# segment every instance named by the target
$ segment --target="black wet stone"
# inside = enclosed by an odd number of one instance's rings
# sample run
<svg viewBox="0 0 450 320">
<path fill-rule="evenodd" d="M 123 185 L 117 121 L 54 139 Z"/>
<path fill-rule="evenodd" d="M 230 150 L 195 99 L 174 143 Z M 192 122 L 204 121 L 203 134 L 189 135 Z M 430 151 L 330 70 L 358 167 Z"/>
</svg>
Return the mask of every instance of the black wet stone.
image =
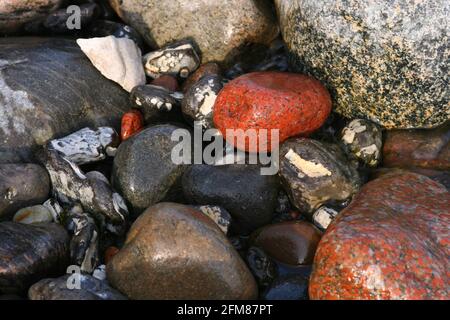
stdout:
<svg viewBox="0 0 450 320">
<path fill-rule="evenodd" d="M 130 203 L 134 214 L 139 214 L 147 208 L 152 205 L 163 200 L 172 201 L 179 200 L 182 193 L 179 181 L 187 166 L 176 164 L 172 161 L 171 156 L 172 148 L 179 143 L 171 140 L 172 133 L 176 130 L 181 128 L 171 124 L 162 124 L 149 127 L 128 139 L 119 146 L 114 162 L 113 169 L 113 184 L 117 191 Z"/>
<path fill-rule="evenodd" d="M 257 247 L 250 247 L 247 252 L 246 261 L 249 268 L 252 273 L 257 281 L 260 288 L 264 288 L 268 286 L 274 279 L 277 275 L 277 269 L 275 264 L 270 257 L 265 254 L 264 251 Z"/>
<path fill-rule="evenodd" d="M 138 32 L 133 28 L 127 25 L 112 21 L 106 20 L 95 20 L 89 27 L 87 34 L 91 37 L 104 37 L 112 35 L 117 38 L 127 38 L 133 40 L 142 50 L 144 47 L 144 42 L 142 38 Z"/>
<path fill-rule="evenodd" d="M 247 234 L 257 228 L 270 222 L 273 216 L 277 204 L 278 188 L 279 181 L 277 176 L 261 175 L 260 171 L 261 167 L 257 165 L 245 165 L 239 164 L 233 165 L 215 166 L 205 165 L 194 165 L 189 168 L 184 175 L 182 184 L 183 188 L 183 192 L 187 200 L 194 204 L 203 204 L 218 205 L 227 209 L 232 216 L 234 221 L 231 231 L 241 234 Z"/>
<path fill-rule="evenodd" d="M 262 299 L 267 300 L 308 300 L 308 278 L 301 275 L 288 275 L 277 278 L 273 281 L 271 285 L 262 295 Z"/>
<path fill-rule="evenodd" d="M 448 77 L 448 33 L 447 22 L 450 11 L 450 3 L 445 0 L 413 1 L 399 1 L 393 0 L 369 2 L 362 0 L 317 1 L 313 0 L 276 0 L 282 35 L 292 55 L 292 65 L 296 71 L 309 73 L 327 85 L 333 95 L 336 111 L 350 118 L 365 118 L 388 128 L 407 128 L 434 127 L 447 121 L 450 117 Z"/>
<path fill-rule="evenodd" d="M 21 294 L 28 290 L 28 287 L 37 281 L 45 277 L 54 276 L 64 273 L 69 262 L 69 237 L 64 228 L 57 224 L 52 223 L 29 225 L 11 222 L 2 222 L 0 225 L 0 294 Z"/>
<path fill-rule="evenodd" d="M 22 208 L 43 203 L 48 197 L 50 190 L 50 181 L 46 170 L 41 166 L 33 164 L 0 164 L 0 221 L 5 220 L 10 220 L 17 211 Z"/>
<path fill-rule="evenodd" d="M 84 127 L 112 126 L 119 129 L 121 115 L 129 109 L 128 94 L 120 86 L 102 76 L 87 58 L 73 40 L 54 38 L 23 38 L 0 38 L 0 135 L 2 139 L 0 146 L 0 163 L 15 162 L 28 162 L 34 160 L 32 156 L 33 148 L 54 138 L 66 135 Z"/>
<path fill-rule="evenodd" d="M 30 300 L 127 300 L 127 298 L 119 292 L 108 285 L 106 281 L 102 281 L 87 274 L 72 274 L 53 279 L 44 279 L 31 286 L 28 292 L 28 296 Z M 79 289 L 75 287 L 79 285 Z"/>
</svg>

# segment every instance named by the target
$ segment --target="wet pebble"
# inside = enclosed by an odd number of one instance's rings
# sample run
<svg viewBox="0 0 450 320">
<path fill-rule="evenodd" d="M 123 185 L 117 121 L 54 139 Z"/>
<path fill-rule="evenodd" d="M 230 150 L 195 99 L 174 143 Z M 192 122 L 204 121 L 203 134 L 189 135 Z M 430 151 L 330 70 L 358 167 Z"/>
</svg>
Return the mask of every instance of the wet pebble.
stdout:
<svg viewBox="0 0 450 320">
<path fill-rule="evenodd" d="M 100 15 L 100 9 L 96 3 L 86 3 L 84 4 L 80 4 L 77 9 L 77 14 L 79 11 L 79 14 L 76 21 L 73 17 L 75 11 L 71 10 L 68 10 L 68 8 L 63 8 L 49 14 L 44 20 L 42 24 L 45 29 L 50 32 L 60 34 L 76 32 L 80 30 L 84 30 L 90 23 Z M 74 23 L 78 23 L 79 21 L 79 26 Z"/>
<path fill-rule="evenodd" d="M 144 47 L 144 43 L 142 38 L 136 30 L 130 26 L 120 23 L 114 21 L 104 20 L 95 20 L 89 27 L 88 33 L 90 37 L 104 37 L 112 35 L 117 38 L 127 38 L 134 41 L 138 47 L 142 50 Z"/>
<path fill-rule="evenodd" d="M 214 128 L 213 117 L 214 107 L 217 96 L 223 86 L 222 79 L 220 76 L 214 75 L 209 75 L 201 78 L 197 83 L 193 84 L 185 94 L 182 104 L 182 112 L 190 121 L 197 122 L 205 129 Z"/>
<path fill-rule="evenodd" d="M 188 201 L 195 204 L 214 205 L 218 205 L 223 207 L 229 211 L 233 218 L 234 222 L 232 227 L 233 231 L 241 234 L 247 234 L 257 228 L 270 222 L 273 216 L 277 200 L 279 182 L 277 176 L 263 175 L 260 174 L 260 167 L 257 165 L 237 165 L 212 166 L 208 165 L 194 165 L 187 169 L 182 181 L 183 193 Z"/>
<path fill-rule="evenodd" d="M 0 222 L 0 293 L 9 294 L 21 294 L 28 289 L 28 287 L 38 280 L 48 276 L 54 276 L 65 271 L 65 269 L 69 262 L 69 237 L 66 231 L 59 225 L 54 223 L 34 224 L 26 224 L 11 222 Z"/>
<path fill-rule="evenodd" d="M 229 234 L 228 233 L 232 220 L 231 215 L 229 214 L 227 210 L 219 206 L 205 205 L 201 205 L 199 206 L 195 206 L 195 208 L 213 220 L 218 226 L 225 234 Z"/>
<path fill-rule="evenodd" d="M 357 119 L 352 121 L 342 130 L 341 137 L 341 142 L 347 152 L 351 158 L 356 158 L 364 164 L 370 167 L 375 167 L 381 162 L 382 144 L 382 132 L 379 126 L 367 120 Z"/>
<path fill-rule="evenodd" d="M 274 280 L 270 286 L 262 295 L 262 299 L 267 300 L 308 300 L 308 278 L 300 275 L 289 275 L 280 277 Z"/>
<path fill-rule="evenodd" d="M 316 249 L 322 234 L 313 224 L 302 221 L 288 221 L 266 226 L 254 232 L 251 237 L 250 241 L 251 245 L 260 248 L 271 257 L 277 261 L 291 266 L 308 265 L 312 263 Z"/>
<path fill-rule="evenodd" d="M 160 203 L 147 209 L 135 222 L 129 231 L 125 245 L 113 258 L 107 265 L 107 278 L 111 285 L 127 295 L 130 299 L 249 299 L 256 298 L 257 292 L 256 283 L 246 265 L 222 232 L 211 219 L 192 207 L 173 203 Z M 208 259 L 204 259 L 207 252 Z"/>
<path fill-rule="evenodd" d="M 27 224 L 43 223 L 48 222 L 53 222 L 53 216 L 51 212 L 48 208 L 43 205 L 37 205 L 20 209 L 13 217 L 13 221 L 16 222 Z"/>
<path fill-rule="evenodd" d="M 153 78 L 157 78 L 162 75 L 167 74 L 175 76 L 179 76 L 182 78 L 186 78 L 200 66 L 200 60 L 198 55 L 192 44 L 188 42 L 176 43 L 146 54 L 143 58 L 145 71 L 148 76 Z"/>
<path fill-rule="evenodd" d="M 248 265 L 250 270 L 258 283 L 260 289 L 268 286 L 274 279 L 277 275 L 277 269 L 275 264 L 264 252 L 264 251 L 257 247 L 250 247 L 247 252 L 246 259 Z"/>
<path fill-rule="evenodd" d="M 144 125 L 144 118 L 142 114 L 139 110 L 133 109 L 123 115 L 121 123 L 121 140 L 124 141 L 126 140 L 143 129 Z"/>
<path fill-rule="evenodd" d="M 185 93 L 196 83 L 202 78 L 209 75 L 214 76 L 220 76 L 221 74 L 221 68 L 217 63 L 213 62 L 208 62 L 210 63 L 203 64 L 193 73 L 187 78 L 183 84 L 182 89 L 183 92 Z"/>
<path fill-rule="evenodd" d="M 343 152 L 338 145 L 327 143 L 305 138 L 292 138 L 283 143 L 280 149 L 280 169 L 279 174 L 286 193 L 287 192 L 292 204 L 302 212 L 310 217 L 320 206 L 328 202 L 338 201 L 342 202 L 351 198 L 359 189 L 361 183 L 357 170 L 346 158 Z"/>
<path fill-rule="evenodd" d="M 155 118 L 161 113 L 168 112 L 175 108 L 179 106 L 182 98 L 182 96 L 176 94 L 170 91 L 163 87 L 154 85 L 143 85 L 141 86 L 137 86 L 132 90 L 130 95 L 130 99 L 134 106 L 143 113 L 145 121 L 148 122 L 152 121 Z"/>
<path fill-rule="evenodd" d="M 40 204 L 46 200 L 47 200 L 50 190 L 50 182 L 49 177 L 45 169 L 41 166 L 34 164 L 0 164 L 0 221 L 5 220 L 10 220 L 19 209 L 29 206 Z"/>
<path fill-rule="evenodd" d="M 28 296 L 30 300 L 127 300 L 127 298 L 119 292 L 109 286 L 106 282 L 89 275 L 80 273 L 80 274 L 65 275 L 61 277 L 50 279 L 43 279 L 31 286 L 28 292 Z"/>
<path fill-rule="evenodd" d="M 151 84 L 155 86 L 159 86 L 164 88 L 172 92 L 176 92 L 179 91 L 179 86 L 178 81 L 175 76 L 167 75 L 162 75 L 152 81 L 151 80 Z"/>
</svg>

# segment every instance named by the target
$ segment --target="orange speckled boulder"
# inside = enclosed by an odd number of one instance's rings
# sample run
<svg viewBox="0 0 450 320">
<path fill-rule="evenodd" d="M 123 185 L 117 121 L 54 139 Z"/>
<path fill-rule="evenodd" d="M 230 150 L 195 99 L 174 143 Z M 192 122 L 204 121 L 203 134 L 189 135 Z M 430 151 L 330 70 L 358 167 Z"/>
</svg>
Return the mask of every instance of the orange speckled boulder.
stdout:
<svg viewBox="0 0 450 320">
<path fill-rule="evenodd" d="M 214 121 L 215 125 L 225 137 L 227 129 L 242 129 L 244 132 L 249 129 L 256 129 L 259 138 L 268 136 L 260 129 L 279 129 L 279 137 L 280 143 L 292 136 L 301 135 L 307 135 L 321 127 L 330 113 L 332 105 L 330 96 L 326 88 L 317 80 L 305 75 L 291 73 L 273 72 L 254 72 L 238 77 L 227 84 L 218 95 L 214 108 Z M 227 141 L 242 150 L 253 152 L 262 152 L 271 149 L 271 137 L 269 133 L 266 143 L 253 144 L 244 139 L 241 133 L 237 133 L 228 137 Z"/>
<path fill-rule="evenodd" d="M 450 299 L 449 261 L 450 251 L 450 196 L 447 190 L 441 185 L 424 176 L 408 172 L 397 172 L 391 174 L 387 174 L 365 185 L 347 208 L 341 212 L 322 238 L 316 253 L 313 272 L 310 281 L 309 294 L 312 299 Z"/>
</svg>

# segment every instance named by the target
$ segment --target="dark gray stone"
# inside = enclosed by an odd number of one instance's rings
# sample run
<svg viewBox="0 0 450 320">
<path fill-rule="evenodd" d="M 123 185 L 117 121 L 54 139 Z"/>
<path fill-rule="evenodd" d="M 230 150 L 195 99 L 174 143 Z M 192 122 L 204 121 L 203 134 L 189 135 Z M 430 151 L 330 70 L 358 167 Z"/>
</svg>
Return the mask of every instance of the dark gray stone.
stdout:
<svg viewBox="0 0 450 320">
<path fill-rule="evenodd" d="M 109 286 L 106 281 L 102 281 L 86 274 L 72 274 L 53 279 L 44 279 L 31 286 L 28 292 L 28 296 L 30 300 L 127 300 L 127 298 L 117 291 Z M 74 287 L 79 284 L 79 288 Z"/>
<path fill-rule="evenodd" d="M 257 228 L 269 223 L 275 213 L 279 186 L 279 181 L 277 176 L 261 175 L 260 172 L 261 167 L 257 165 L 250 165 L 237 164 L 233 165 L 216 166 L 204 165 L 194 165 L 187 170 L 183 177 L 183 192 L 187 200 L 192 203 L 199 204 L 219 205 L 227 209 L 232 216 L 234 221 L 231 230 L 238 233 L 247 234 Z"/>
<path fill-rule="evenodd" d="M 18 210 L 22 208 L 43 203 L 48 197 L 50 190 L 50 182 L 48 174 L 44 167 L 34 164 L 0 164 L 0 221 L 5 220 L 10 220 L 16 212 Z"/>
<path fill-rule="evenodd" d="M 53 223 L 34 224 L 32 225 L 10 222 L 0 222 L 0 294 L 22 294 L 35 282 L 45 277 L 58 275 L 64 273 L 69 262 L 69 237 L 64 228 L 57 224 Z"/>
<path fill-rule="evenodd" d="M 448 17 L 450 13 L 450 2 L 445 0 L 413 1 L 399 1 L 395 0 L 381 1 L 349 0 L 326 1 L 308 0 L 275 0 L 278 11 L 283 37 L 294 58 L 293 64 L 297 71 L 310 73 L 327 85 L 334 98 L 336 111 L 350 118 L 365 118 L 388 128 L 425 128 L 434 127 L 450 119 L 448 64 Z"/>
<path fill-rule="evenodd" d="M 119 147 L 114 161 L 113 170 L 113 184 L 117 191 L 131 204 L 134 214 L 139 214 L 150 206 L 162 200 L 170 200 L 174 199 L 181 194 L 181 188 L 179 185 L 179 181 L 187 166 L 183 165 L 174 164 L 171 159 L 172 148 L 179 143 L 171 140 L 171 136 L 174 131 L 181 128 L 171 124 L 161 124 L 159 125 L 151 126 L 123 142 Z"/>
<path fill-rule="evenodd" d="M 116 84 L 102 76 L 84 55 L 75 42 L 71 40 L 51 38 L 5 38 L 0 41 L 0 162 L 28 162 L 32 160 L 32 147 L 44 144 L 53 138 L 64 136 L 84 127 L 112 126 L 119 129 L 121 115 L 129 109 L 128 94 Z"/>
</svg>

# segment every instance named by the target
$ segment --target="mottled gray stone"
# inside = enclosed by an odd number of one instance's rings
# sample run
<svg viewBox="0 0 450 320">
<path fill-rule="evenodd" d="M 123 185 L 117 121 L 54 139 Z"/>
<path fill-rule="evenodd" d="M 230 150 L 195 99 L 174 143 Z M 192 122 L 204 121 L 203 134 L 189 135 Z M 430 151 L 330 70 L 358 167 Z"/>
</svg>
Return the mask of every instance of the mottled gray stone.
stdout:
<svg viewBox="0 0 450 320">
<path fill-rule="evenodd" d="M 5 38 L 0 40 L 0 163 L 11 162 L 23 162 L 32 161 L 32 149 L 37 145 L 42 145 L 54 138 L 66 135 L 84 127 L 112 126 L 118 130 L 121 116 L 129 108 L 128 94 L 116 84 L 101 75 L 84 55 L 73 40 L 51 38 Z"/>
<path fill-rule="evenodd" d="M 129 232 L 124 246 L 112 259 L 107 265 L 107 279 L 111 285 L 127 295 L 131 299 L 255 299 L 257 294 L 256 282 L 244 262 L 223 233 L 212 220 L 197 210 L 189 206 L 172 203 L 159 203 L 147 209 L 135 222 Z"/>
<path fill-rule="evenodd" d="M 34 224 L 30 225 L 12 222 L 0 222 L 0 294 L 5 293 L 16 293 L 20 294 L 26 291 L 30 285 L 45 277 L 58 275 L 65 271 L 69 261 L 69 237 L 64 228 L 57 224 L 53 223 Z"/>
<path fill-rule="evenodd" d="M 72 274 L 53 279 L 44 279 L 31 286 L 28 292 L 28 296 L 30 300 L 126 300 L 127 298 L 117 291 L 109 286 L 106 281 L 102 281 L 86 274 Z M 79 288 L 74 287 L 79 284 Z"/>
<path fill-rule="evenodd" d="M 446 0 L 410 1 L 390 0 L 386 1 L 344 0 L 275 0 L 283 36 L 293 56 L 294 67 L 299 71 L 310 73 L 327 85 L 334 98 L 336 111 L 350 118 L 365 118 L 389 128 L 405 128 L 434 127 L 450 119 L 448 64 L 449 57 L 448 26 L 448 17 L 450 13 L 450 2 Z"/>
<path fill-rule="evenodd" d="M 237 53 L 238 49 L 247 43 L 257 43 L 268 44 L 278 35 L 278 28 L 275 22 L 275 18 L 266 1 L 240 0 L 217 1 L 213 0 L 174 0 L 170 1 L 160 0 L 110 0 L 111 4 L 120 17 L 127 23 L 136 28 L 150 45 L 154 47 L 161 47 L 178 40 L 191 39 L 198 45 L 202 55 L 203 62 L 229 60 Z"/>
<path fill-rule="evenodd" d="M 24 24 L 36 20 L 45 18 L 48 14 L 57 9 L 63 2 L 63 0 L 2 0 L 0 3 L 0 34 L 7 34 L 19 31 Z"/>
<path fill-rule="evenodd" d="M 18 209 L 43 203 L 48 197 L 50 190 L 50 182 L 48 174 L 44 167 L 34 164 L 0 164 L 0 221 L 11 219 Z"/>
<path fill-rule="evenodd" d="M 148 128 L 133 136 L 122 143 L 119 147 L 114 161 L 113 170 L 113 184 L 117 191 L 131 204 L 134 214 L 139 214 L 150 206 L 164 199 L 171 199 L 181 194 L 181 187 L 179 187 L 179 181 L 187 166 L 173 163 L 171 156 L 172 148 L 179 143 L 171 140 L 172 133 L 181 127 L 169 124 L 160 124 Z"/>
</svg>

